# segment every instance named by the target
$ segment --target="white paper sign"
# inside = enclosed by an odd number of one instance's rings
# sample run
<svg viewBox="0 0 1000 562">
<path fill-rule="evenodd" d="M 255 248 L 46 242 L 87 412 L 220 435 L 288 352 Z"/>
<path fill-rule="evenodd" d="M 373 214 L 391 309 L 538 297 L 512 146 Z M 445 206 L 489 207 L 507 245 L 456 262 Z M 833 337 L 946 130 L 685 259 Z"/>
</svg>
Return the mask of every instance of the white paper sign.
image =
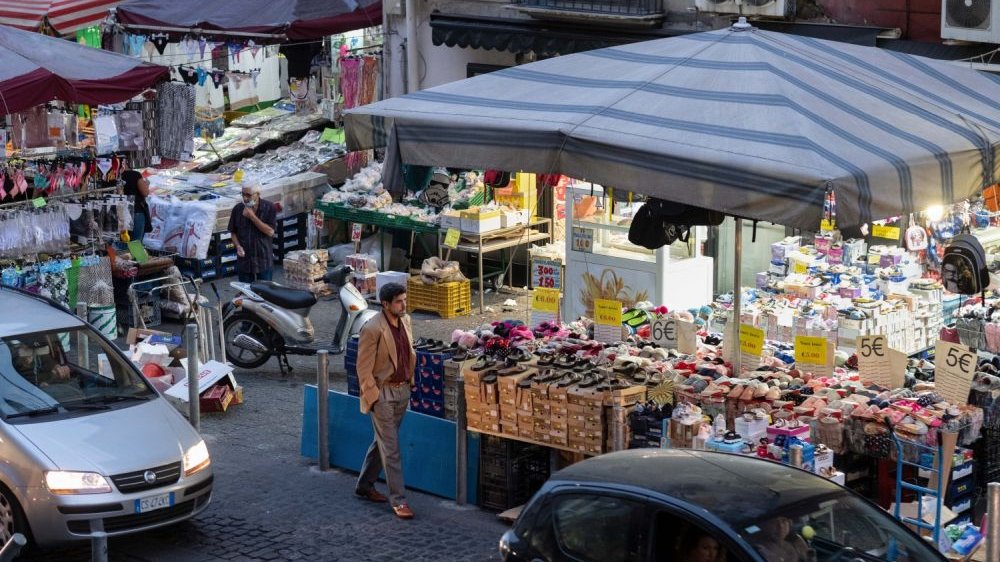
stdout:
<svg viewBox="0 0 1000 562">
<path fill-rule="evenodd" d="M 967 403 L 972 381 L 977 367 L 977 356 L 969 347 L 939 340 L 935 348 L 935 391 L 946 401 L 954 405 L 961 405 Z"/>
<path fill-rule="evenodd" d="M 652 321 L 651 326 L 650 336 L 653 341 L 662 347 L 669 349 L 676 349 L 678 340 L 678 331 L 677 320 L 671 317 L 665 317 L 663 318 L 658 318 Z"/>
<path fill-rule="evenodd" d="M 695 323 L 681 320 L 677 320 L 677 333 L 678 335 L 677 348 L 680 353 L 687 354 L 693 354 L 697 352 L 697 334 L 698 328 Z"/>
</svg>

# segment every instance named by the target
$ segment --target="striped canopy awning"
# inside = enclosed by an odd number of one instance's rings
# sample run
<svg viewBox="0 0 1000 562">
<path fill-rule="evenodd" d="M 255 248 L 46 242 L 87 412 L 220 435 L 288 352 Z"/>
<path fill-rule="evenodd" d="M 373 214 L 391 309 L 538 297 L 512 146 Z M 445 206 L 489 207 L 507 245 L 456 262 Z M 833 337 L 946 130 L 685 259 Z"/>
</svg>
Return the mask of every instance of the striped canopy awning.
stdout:
<svg viewBox="0 0 1000 562">
<path fill-rule="evenodd" d="M 119 4 L 122 0 L 0 0 L 0 24 L 31 31 L 39 31 L 46 19 L 51 27 L 60 35 L 72 34 L 81 29 L 100 24 L 108 14 L 110 9 Z"/>
<path fill-rule="evenodd" d="M 968 198 L 1000 177 L 1000 78 L 954 64 L 889 51 L 760 30 L 731 28 L 567 55 L 507 69 L 349 110 L 346 120 L 349 145 L 355 149 L 389 145 L 387 172 L 393 178 L 397 163 L 495 168 L 561 174 L 743 217 L 815 230 L 823 215 L 824 195 L 831 189 L 836 195 L 838 224 L 852 226 Z"/>
</svg>

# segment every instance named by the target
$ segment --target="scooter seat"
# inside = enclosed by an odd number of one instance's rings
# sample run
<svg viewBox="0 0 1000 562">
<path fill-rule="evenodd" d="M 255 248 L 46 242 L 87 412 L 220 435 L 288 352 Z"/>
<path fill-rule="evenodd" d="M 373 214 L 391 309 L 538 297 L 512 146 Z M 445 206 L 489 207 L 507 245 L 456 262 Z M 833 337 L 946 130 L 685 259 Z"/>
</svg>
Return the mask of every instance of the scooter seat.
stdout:
<svg viewBox="0 0 1000 562">
<path fill-rule="evenodd" d="M 301 309 L 313 306 L 317 301 L 316 297 L 309 291 L 289 288 L 270 281 L 253 282 L 250 287 L 257 294 L 267 301 L 278 306 L 289 309 Z"/>
</svg>

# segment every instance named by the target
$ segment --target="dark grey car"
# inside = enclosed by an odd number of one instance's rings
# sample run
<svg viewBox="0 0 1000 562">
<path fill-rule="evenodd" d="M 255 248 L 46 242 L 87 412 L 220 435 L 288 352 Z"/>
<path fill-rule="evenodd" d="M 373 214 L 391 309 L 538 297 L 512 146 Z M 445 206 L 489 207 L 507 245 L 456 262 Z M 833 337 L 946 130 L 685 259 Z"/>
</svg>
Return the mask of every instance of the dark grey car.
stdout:
<svg viewBox="0 0 1000 562">
<path fill-rule="evenodd" d="M 500 551 L 504 562 L 643 562 L 650 561 L 693 562 L 849 562 L 854 561 L 939 562 L 945 559 L 930 545 L 877 506 L 857 494 L 817 475 L 770 461 L 744 456 L 701 451 L 642 449 L 599 456 L 571 466 L 553 475 L 526 507 L 512 529 L 501 538 Z"/>
</svg>

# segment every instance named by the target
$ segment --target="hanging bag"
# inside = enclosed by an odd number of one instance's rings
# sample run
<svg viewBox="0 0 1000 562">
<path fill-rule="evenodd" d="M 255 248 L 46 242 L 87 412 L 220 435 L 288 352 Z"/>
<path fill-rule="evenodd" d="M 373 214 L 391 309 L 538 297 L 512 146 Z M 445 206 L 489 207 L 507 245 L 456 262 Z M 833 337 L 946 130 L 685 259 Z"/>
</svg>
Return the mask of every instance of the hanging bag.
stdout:
<svg viewBox="0 0 1000 562">
<path fill-rule="evenodd" d="M 906 247 L 910 251 L 919 251 L 927 249 L 928 245 L 928 239 L 926 230 L 913 222 L 913 216 L 910 214 L 910 225 L 906 231 L 905 238 Z"/>
<path fill-rule="evenodd" d="M 989 273 L 984 249 L 978 239 L 966 232 L 953 237 L 945 251 L 942 263 L 942 281 L 946 290 L 953 293 L 964 295 L 971 295 L 983 292 L 989 284 Z"/>
</svg>

